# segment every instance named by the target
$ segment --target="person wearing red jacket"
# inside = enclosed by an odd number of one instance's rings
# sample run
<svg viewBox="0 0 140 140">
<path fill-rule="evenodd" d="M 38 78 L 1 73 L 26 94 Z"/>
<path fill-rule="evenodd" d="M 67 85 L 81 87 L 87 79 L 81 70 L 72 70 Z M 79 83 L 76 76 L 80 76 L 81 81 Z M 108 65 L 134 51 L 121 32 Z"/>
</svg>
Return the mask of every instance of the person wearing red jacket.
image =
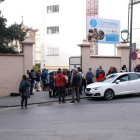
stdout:
<svg viewBox="0 0 140 140">
<path fill-rule="evenodd" d="M 54 81 L 57 87 L 58 91 L 59 99 L 59 103 L 61 103 L 61 97 L 62 99 L 62 103 L 66 103 L 65 100 L 65 87 L 67 83 L 67 81 L 65 77 L 62 73 L 61 69 L 59 69 L 57 73 L 58 73 L 57 76 L 56 76 Z"/>
</svg>

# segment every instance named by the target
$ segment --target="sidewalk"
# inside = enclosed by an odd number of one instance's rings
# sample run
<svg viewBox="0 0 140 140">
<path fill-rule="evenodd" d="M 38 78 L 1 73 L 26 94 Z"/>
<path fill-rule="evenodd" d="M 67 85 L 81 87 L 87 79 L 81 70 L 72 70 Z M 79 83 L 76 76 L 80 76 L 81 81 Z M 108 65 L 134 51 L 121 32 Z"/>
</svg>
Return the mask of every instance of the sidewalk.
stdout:
<svg viewBox="0 0 140 140">
<path fill-rule="evenodd" d="M 37 104 L 45 103 L 50 102 L 57 102 L 58 100 L 58 98 L 49 98 L 49 93 L 47 90 L 46 92 L 42 91 L 40 92 L 34 92 L 34 95 L 31 95 L 31 98 L 28 99 L 28 105 Z M 11 107 L 20 106 L 21 102 L 21 97 L 19 96 L 15 97 L 7 96 L 9 97 L 4 97 L 0 98 L 0 107 Z M 72 97 L 73 96 L 69 95 L 64 99 L 69 100 L 73 99 L 72 98 Z M 81 95 L 81 98 L 85 98 L 86 97 L 84 93 Z"/>
</svg>

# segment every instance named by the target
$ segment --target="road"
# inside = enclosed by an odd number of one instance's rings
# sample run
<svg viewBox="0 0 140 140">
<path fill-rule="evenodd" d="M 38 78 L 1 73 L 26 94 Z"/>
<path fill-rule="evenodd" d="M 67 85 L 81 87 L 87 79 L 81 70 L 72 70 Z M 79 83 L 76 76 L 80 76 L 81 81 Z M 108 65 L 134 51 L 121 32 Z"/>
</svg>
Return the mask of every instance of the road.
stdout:
<svg viewBox="0 0 140 140">
<path fill-rule="evenodd" d="M 68 102 L 65 104 L 52 103 L 36 105 L 29 106 L 29 110 L 21 110 L 20 107 L 12 108 L 0 108 L 0 140 L 43 140 L 140 140 L 140 96 L 124 96 L 122 97 L 118 97 L 111 101 L 106 101 L 103 99 L 84 99 L 79 103 L 71 104 Z"/>
</svg>

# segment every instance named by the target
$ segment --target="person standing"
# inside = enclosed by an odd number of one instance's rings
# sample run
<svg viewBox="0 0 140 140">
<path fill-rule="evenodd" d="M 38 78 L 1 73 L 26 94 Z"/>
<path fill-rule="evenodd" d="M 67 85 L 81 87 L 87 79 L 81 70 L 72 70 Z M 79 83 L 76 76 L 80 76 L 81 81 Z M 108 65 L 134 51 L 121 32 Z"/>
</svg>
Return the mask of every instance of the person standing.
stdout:
<svg viewBox="0 0 140 140">
<path fill-rule="evenodd" d="M 77 97 L 77 101 L 80 102 L 80 97 L 79 90 L 79 86 L 80 86 L 82 81 L 81 80 L 80 76 L 77 74 L 76 70 L 74 70 L 72 71 L 73 75 L 71 79 L 72 93 L 72 101 L 69 103 L 75 103 L 75 97 L 73 96 L 76 94 L 74 94 L 76 90 Z"/>
<path fill-rule="evenodd" d="M 110 75 L 113 69 L 113 66 L 111 66 L 109 70 L 107 75 Z"/>
<path fill-rule="evenodd" d="M 29 97 L 30 99 L 29 87 L 31 86 L 29 82 L 27 80 L 26 75 L 23 75 L 22 78 L 22 80 L 19 87 L 19 91 L 21 94 L 21 109 L 24 109 L 23 104 L 25 100 L 25 109 L 28 109 L 27 105 L 27 101 Z"/>
<path fill-rule="evenodd" d="M 53 72 L 51 72 L 49 77 L 50 81 L 49 86 L 50 87 L 49 92 L 49 98 L 51 98 L 52 96 L 52 91 L 53 93 L 53 98 L 54 96 L 55 98 L 55 93 L 54 89 L 55 91 L 54 81 L 54 77 Z"/>
<path fill-rule="evenodd" d="M 105 75 L 103 70 L 102 70 L 100 66 L 97 67 L 96 76 L 96 82 L 101 81 L 99 80 L 103 79 L 104 75 Z"/>
<path fill-rule="evenodd" d="M 40 70 L 38 70 L 38 72 L 36 74 L 36 82 L 37 86 L 36 87 L 36 91 L 40 92 L 39 91 L 39 89 L 40 85 L 39 87 L 40 79 Z"/>
<path fill-rule="evenodd" d="M 68 94 L 68 76 L 66 71 L 63 71 L 63 75 L 64 75 L 67 81 L 67 83 L 65 87 L 65 96 L 69 95 Z"/>
<path fill-rule="evenodd" d="M 29 78 L 31 86 L 30 89 L 30 95 L 34 95 L 33 92 L 34 81 L 35 79 L 34 75 L 34 71 L 33 68 L 29 74 Z"/>
<path fill-rule="evenodd" d="M 45 91 L 46 87 L 46 79 L 48 75 L 46 73 L 46 69 L 44 69 L 41 76 L 43 88 L 42 92 L 43 91 Z"/>
<path fill-rule="evenodd" d="M 91 68 L 89 68 L 89 70 L 86 74 L 87 85 L 88 84 L 90 84 L 94 82 L 93 79 L 93 77 L 95 77 L 94 73 L 93 73 Z"/>
<path fill-rule="evenodd" d="M 117 73 L 117 70 L 114 66 L 113 69 L 111 73 L 112 74 Z"/>
<path fill-rule="evenodd" d="M 57 76 L 56 76 L 54 81 L 56 86 L 57 86 L 58 93 L 59 97 L 59 103 L 61 103 L 61 97 L 62 99 L 62 103 L 66 103 L 65 100 L 65 87 L 67 83 L 67 81 L 65 77 L 62 73 L 61 69 L 59 69 L 57 73 L 58 73 Z"/>
</svg>

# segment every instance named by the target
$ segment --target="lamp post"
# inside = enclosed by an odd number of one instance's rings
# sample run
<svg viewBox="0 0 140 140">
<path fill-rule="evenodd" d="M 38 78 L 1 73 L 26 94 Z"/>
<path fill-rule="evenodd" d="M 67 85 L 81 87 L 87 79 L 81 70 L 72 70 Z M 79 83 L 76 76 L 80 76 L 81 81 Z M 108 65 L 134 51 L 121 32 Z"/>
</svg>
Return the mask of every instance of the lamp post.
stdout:
<svg viewBox="0 0 140 140">
<path fill-rule="evenodd" d="M 131 9 L 131 13 L 130 24 L 130 44 L 129 57 L 129 70 L 131 73 L 131 59 L 132 45 L 132 30 L 133 16 L 133 5 L 139 4 L 140 2 L 140 0 L 130 0 L 129 8 L 129 11 Z M 128 19 L 128 32 L 129 30 L 129 17 Z M 131 7 L 130 9 L 130 5 Z M 129 15 L 129 12 L 128 13 Z"/>
<path fill-rule="evenodd" d="M 127 43 L 128 41 L 128 39 L 129 31 L 125 29 L 121 31 L 121 37 L 124 42 L 121 43 Z"/>
</svg>

